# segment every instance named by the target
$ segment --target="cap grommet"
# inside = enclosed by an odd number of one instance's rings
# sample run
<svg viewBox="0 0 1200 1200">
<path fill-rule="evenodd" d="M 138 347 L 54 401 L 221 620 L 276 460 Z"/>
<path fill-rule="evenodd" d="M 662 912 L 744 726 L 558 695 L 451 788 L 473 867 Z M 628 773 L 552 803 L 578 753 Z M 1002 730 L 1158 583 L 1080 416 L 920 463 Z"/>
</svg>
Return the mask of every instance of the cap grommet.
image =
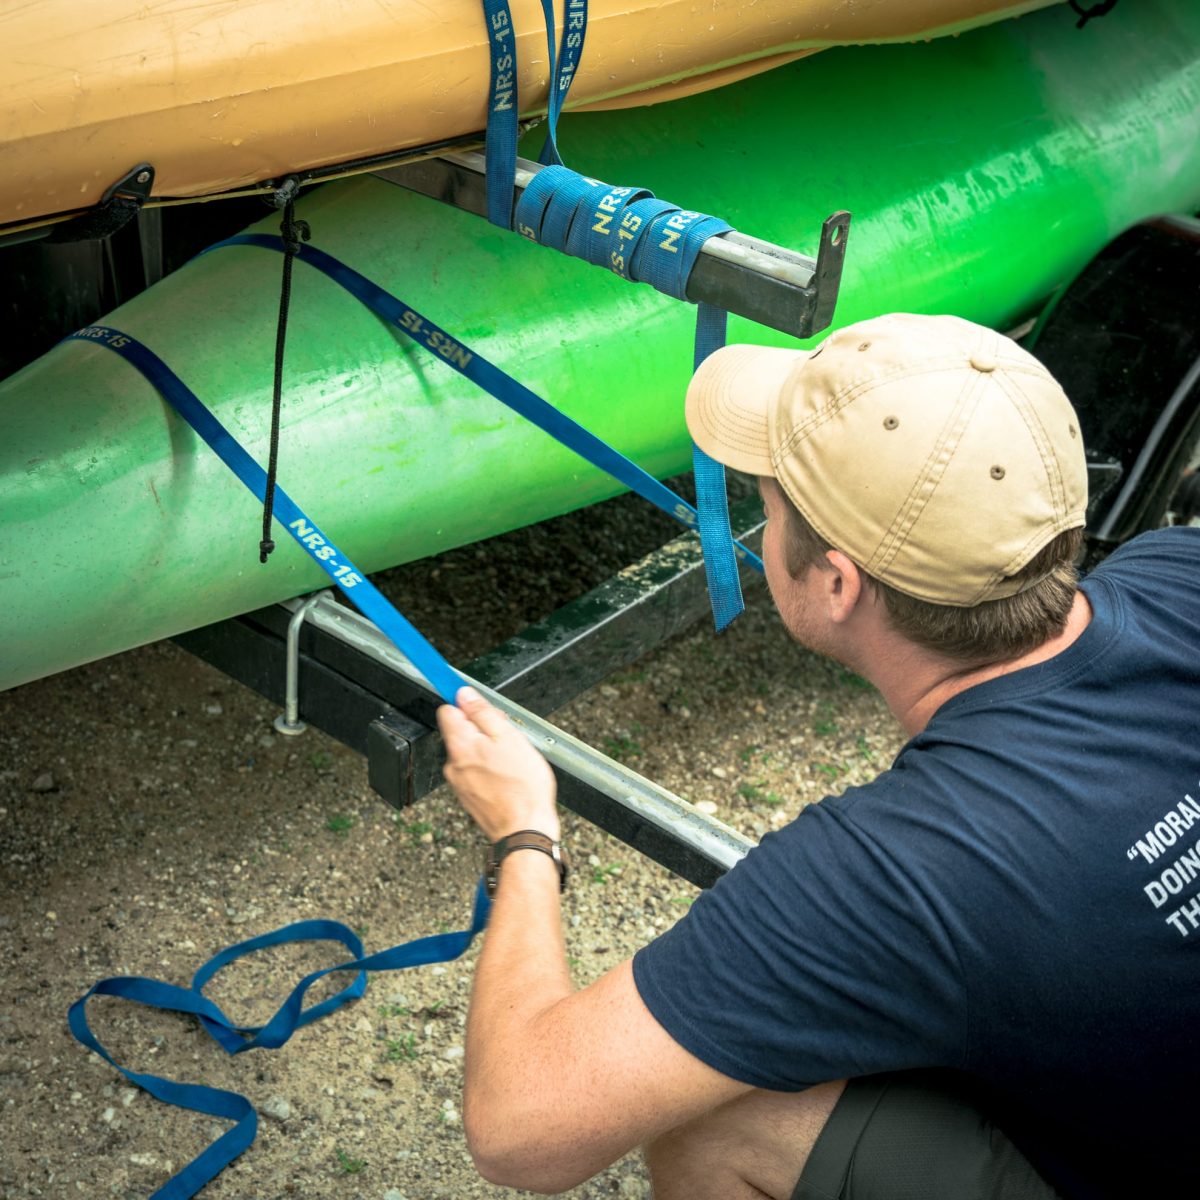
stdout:
<svg viewBox="0 0 1200 1200">
<path fill-rule="evenodd" d="M 883 427 L 889 431 L 897 428 L 899 424 L 899 419 L 893 415 L 886 417 L 883 421 Z"/>
<path fill-rule="evenodd" d="M 990 472 L 991 477 L 996 480 L 1000 480 L 1004 478 L 1005 474 L 1005 468 L 1001 466 L 997 465 L 991 467 Z"/>
</svg>

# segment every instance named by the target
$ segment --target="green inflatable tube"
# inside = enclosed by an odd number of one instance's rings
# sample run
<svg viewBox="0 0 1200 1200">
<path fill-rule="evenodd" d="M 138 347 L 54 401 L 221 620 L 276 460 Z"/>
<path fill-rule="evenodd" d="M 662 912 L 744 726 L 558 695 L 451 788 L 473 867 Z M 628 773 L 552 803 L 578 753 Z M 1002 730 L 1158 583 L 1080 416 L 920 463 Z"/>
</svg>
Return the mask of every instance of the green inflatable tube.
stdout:
<svg viewBox="0 0 1200 1200">
<path fill-rule="evenodd" d="M 836 325 L 892 309 L 955 313 L 1002 328 L 1029 314 L 1119 231 L 1152 213 L 1193 210 L 1200 201 L 1200 7 L 1191 0 L 1142 0 L 1078 29 L 1065 6 L 933 44 L 837 49 L 738 85 L 665 106 L 564 119 L 559 140 L 570 165 L 613 183 L 637 183 L 674 202 L 722 216 L 746 233 L 813 253 L 821 220 L 838 207 L 854 214 Z M 285 536 L 267 566 L 257 564 L 257 503 L 130 366 L 102 347 L 66 342 L 0 385 L 0 689 L 322 586 L 320 570 Z M 610 496 L 618 487 L 380 322 L 322 274 L 297 264 L 289 339 L 279 481 L 359 566 L 372 571 L 534 522 Z M 299 206 L 317 244 L 395 293 L 661 477 L 681 471 L 691 459 L 681 408 L 690 368 L 694 309 L 374 179 L 362 178 L 324 187 Z M 237 246 L 201 257 L 104 319 L 157 352 L 259 459 L 265 461 L 280 258 L 267 251 Z M 730 339 L 787 344 L 787 337 L 735 318 Z"/>
</svg>

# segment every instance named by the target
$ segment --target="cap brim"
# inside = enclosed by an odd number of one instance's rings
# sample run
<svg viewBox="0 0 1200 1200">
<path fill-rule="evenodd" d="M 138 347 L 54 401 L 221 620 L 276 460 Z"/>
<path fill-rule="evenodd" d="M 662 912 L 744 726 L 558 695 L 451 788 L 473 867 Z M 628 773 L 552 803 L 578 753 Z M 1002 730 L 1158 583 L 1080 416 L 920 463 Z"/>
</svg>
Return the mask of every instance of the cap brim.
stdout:
<svg viewBox="0 0 1200 1200">
<path fill-rule="evenodd" d="M 774 476 L 769 434 L 769 415 L 794 367 L 812 352 L 748 345 L 730 345 L 714 352 L 704 361 L 694 375 L 687 393 L 685 410 L 687 424 L 693 440 L 706 454 L 732 469 L 759 476 Z"/>
</svg>

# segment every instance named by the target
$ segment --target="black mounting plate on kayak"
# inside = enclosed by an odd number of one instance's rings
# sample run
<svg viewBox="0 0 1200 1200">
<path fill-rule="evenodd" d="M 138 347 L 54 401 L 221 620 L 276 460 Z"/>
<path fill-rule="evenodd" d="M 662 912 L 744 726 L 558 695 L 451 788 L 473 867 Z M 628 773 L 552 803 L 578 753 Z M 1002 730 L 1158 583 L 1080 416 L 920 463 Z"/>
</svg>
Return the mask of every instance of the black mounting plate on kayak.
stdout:
<svg viewBox="0 0 1200 1200">
<path fill-rule="evenodd" d="M 840 210 L 824 220 L 816 259 L 736 231 L 715 236 L 705 244 L 689 276 L 686 299 L 694 303 L 705 302 L 799 338 L 807 338 L 830 325 L 837 298 L 847 244 L 850 214 Z M 463 151 L 374 171 L 378 178 L 481 216 L 487 216 L 484 154 Z M 515 188 L 517 199 L 542 168 L 536 163 L 518 157 Z"/>
</svg>

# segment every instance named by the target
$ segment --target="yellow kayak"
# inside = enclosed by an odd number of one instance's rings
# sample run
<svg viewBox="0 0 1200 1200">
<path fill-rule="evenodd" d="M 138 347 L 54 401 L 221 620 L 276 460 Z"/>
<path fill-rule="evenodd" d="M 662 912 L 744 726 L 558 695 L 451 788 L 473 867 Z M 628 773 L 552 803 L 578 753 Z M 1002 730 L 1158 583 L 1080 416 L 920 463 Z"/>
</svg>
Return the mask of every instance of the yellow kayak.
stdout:
<svg viewBox="0 0 1200 1200">
<path fill-rule="evenodd" d="M 145 161 L 154 167 L 153 197 L 182 199 L 218 195 L 297 171 L 356 163 L 470 136 L 485 128 L 490 53 L 481 0 L 330 0 L 302 5 L 285 0 L 231 0 L 198 6 L 193 0 L 109 0 L 89 7 L 74 0 L 41 0 L 0 9 L 0 233 L 59 219 L 91 207 L 131 168 Z M 929 39 L 1043 7 L 1052 0 L 879 0 L 852 4 L 841 0 L 706 0 L 591 0 L 584 55 L 570 96 L 572 108 L 650 103 L 721 85 L 832 45 Z M 539 0 L 513 0 L 512 17 L 517 32 L 519 105 L 525 115 L 545 111 L 547 92 L 545 22 Z M 560 29 L 566 0 L 558 0 Z"/>
</svg>

